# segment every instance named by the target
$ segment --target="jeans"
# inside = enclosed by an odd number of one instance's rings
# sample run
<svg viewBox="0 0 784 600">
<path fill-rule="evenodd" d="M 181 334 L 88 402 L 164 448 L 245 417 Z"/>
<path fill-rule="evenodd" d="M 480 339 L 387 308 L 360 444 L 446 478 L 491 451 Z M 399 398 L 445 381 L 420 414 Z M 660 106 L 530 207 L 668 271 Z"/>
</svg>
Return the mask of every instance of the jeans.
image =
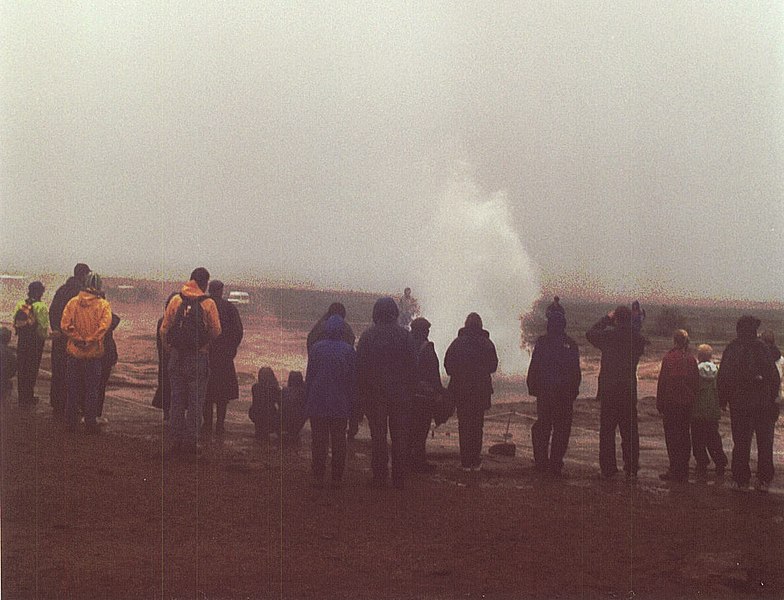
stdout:
<svg viewBox="0 0 784 600">
<path fill-rule="evenodd" d="M 78 359 L 69 355 L 67 359 L 67 377 L 68 391 L 65 409 L 66 423 L 70 426 L 76 426 L 78 419 L 78 409 L 80 398 L 84 397 L 84 416 L 85 424 L 89 426 L 95 425 L 99 406 L 99 390 L 102 367 L 102 358 Z"/>
<path fill-rule="evenodd" d="M 186 450 L 195 451 L 198 443 L 205 399 L 208 370 L 208 356 L 202 352 L 183 354 L 175 349 L 171 353 L 168 365 L 168 372 L 171 384 L 171 402 L 169 424 L 170 443 L 172 447 L 180 447 Z"/>
</svg>

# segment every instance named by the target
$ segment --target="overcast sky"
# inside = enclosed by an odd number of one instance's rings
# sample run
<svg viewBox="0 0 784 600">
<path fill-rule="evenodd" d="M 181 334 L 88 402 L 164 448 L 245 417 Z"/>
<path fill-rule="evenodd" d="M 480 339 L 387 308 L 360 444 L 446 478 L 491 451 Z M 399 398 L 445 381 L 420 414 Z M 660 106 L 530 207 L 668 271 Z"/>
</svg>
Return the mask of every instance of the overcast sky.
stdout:
<svg viewBox="0 0 784 600">
<path fill-rule="evenodd" d="M 635 296 L 652 292 L 783 300 L 782 251 L 784 166 L 784 19 L 781 2 L 416 2 L 135 2 L 1 3 L 2 76 L 0 257 L 6 267 L 65 272 L 81 259 L 103 273 L 184 275 L 200 263 L 225 280 L 234 273 L 312 281 L 320 285 L 394 291 L 420 278 L 433 249 L 444 271 L 450 270 L 448 248 L 459 248 L 463 233 L 476 254 L 483 252 L 483 280 L 488 287 L 510 285 L 509 276 L 526 276 L 525 299 L 542 279 L 567 284 L 579 279 Z M 468 204 L 483 212 L 485 237 L 495 218 L 504 243 L 488 244 L 470 233 Z M 518 264 L 493 283 L 491 264 Z"/>
</svg>

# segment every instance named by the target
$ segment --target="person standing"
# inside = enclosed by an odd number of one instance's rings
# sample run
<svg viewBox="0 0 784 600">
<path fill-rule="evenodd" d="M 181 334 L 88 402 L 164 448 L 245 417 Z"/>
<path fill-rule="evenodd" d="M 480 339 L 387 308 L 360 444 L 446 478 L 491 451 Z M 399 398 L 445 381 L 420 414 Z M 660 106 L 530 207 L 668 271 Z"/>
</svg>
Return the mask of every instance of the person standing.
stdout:
<svg viewBox="0 0 784 600">
<path fill-rule="evenodd" d="M 157 387 L 151 403 L 153 407 L 163 409 L 164 420 L 168 422 L 171 402 L 171 388 L 168 370 L 169 353 L 163 340 L 161 334 L 161 327 L 163 320 L 163 315 L 157 320 L 156 331 L 156 347 L 158 360 L 157 381 Z M 177 295 L 177 291 L 169 295 L 164 305 L 164 311 L 173 297 Z"/>
<path fill-rule="evenodd" d="M 328 446 L 331 446 L 332 457 L 331 466 L 331 487 L 340 487 L 346 459 L 346 428 L 354 405 L 357 401 L 356 362 L 356 353 L 352 346 L 341 339 L 343 334 L 343 319 L 338 315 L 333 315 L 327 321 L 325 327 L 326 338 L 314 344 L 309 355 L 306 376 L 306 395 L 305 414 L 310 420 L 312 436 L 312 470 L 314 487 L 323 487 Z"/>
<path fill-rule="evenodd" d="M 451 343 L 446 352 L 444 360 L 445 369 L 450 378 L 448 389 L 455 401 L 458 421 L 461 464 L 463 470 L 481 471 L 481 451 L 483 439 L 484 412 L 491 406 L 491 396 L 494 392 L 492 384 L 492 374 L 497 370 L 498 360 L 495 346 L 490 339 L 489 332 L 485 330 L 480 316 L 476 313 L 470 313 L 465 320 L 465 326 L 459 330 L 457 338 Z"/>
<path fill-rule="evenodd" d="M 407 287 L 404 289 L 404 293 L 399 302 L 399 313 L 398 322 L 400 326 L 410 331 L 410 325 L 413 319 L 417 317 L 420 311 L 418 301 L 411 294 L 411 288 Z"/>
<path fill-rule="evenodd" d="M 665 354 L 662 361 L 657 386 L 656 405 L 658 412 L 662 415 L 666 446 L 669 459 L 669 470 L 659 476 L 661 480 L 687 482 L 691 449 L 690 427 L 692 412 L 700 390 L 700 378 L 697 361 L 688 349 L 689 343 L 688 333 L 682 329 L 677 329 L 673 336 L 674 347 Z"/>
<path fill-rule="evenodd" d="M 440 365 L 433 343 L 428 338 L 431 325 L 429 321 L 421 316 L 411 322 L 411 332 L 417 354 L 416 383 L 414 393 L 412 410 L 408 427 L 409 447 L 408 454 L 409 468 L 415 472 L 430 472 L 434 470 L 434 466 L 426 461 L 426 443 L 434 413 L 436 398 L 446 392 L 441 382 Z"/>
<path fill-rule="evenodd" d="M 225 420 L 228 402 L 239 397 L 239 386 L 234 361 L 244 333 L 239 311 L 234 304 L 223 299 L 224 285 L 220 280 L 214 280 L 209 283 L 209 293 L 217 307 L 222 332 L 209 346 L 209 372 L 204 410 L 203 432 L 207 435 L 212 435 L 213 411 L 213 404 L 216 408 L 215 435 L 223 435 L 225 428 Z"/>
<path fill-rule="evenodd" d="M 68 338 L 67 347 L 68 356 L 67 365 L 68 394 L 65 409 L 66 426 L 71 431 L 75 431 L 78 421 L 78 406 L 80 399 L 84 397 L 84 413 L 85 429 L 87 433 L 99 433 L 97 421 L 99 391 L 104 351 L 104 337 L 111 324 L 112 316 L 109 302 L 102 297 L 100 275 L 91 272 L 88 276 L 83 290 L 64 307 L 60 328 Z"/>
<path fill-rule="evenodd" d="M 326 339 L 325 332 L 325 326 L 328 319 L 334 315 L 339 315 L 343 320 L 343 329 L 341 339 L 353 347 L 355 342 L 355 335 L 350 325 L 346 320 L 346 308 L 341 302 L 334 302 L 329 306 L 327 311 L 314 325 L 308 335 L 306 340 L 308 355 L 313 345 L 322 339 Z M 363 418 L 362 408 L 357 402 L 354 411 L 349 420 L 348 433 L 348 438 L 353 440 L 358 432 L 359 425 Z"/>
<path fill-rule="evenodd" d="M 171 402 L 169 424 L 169 452 L 183 452 L 187 455 L 197 454 L 206 390 L 208 370 L 208 354 L 210 343 L 222 333 L 216 302 L 206 294 L 210 277 L 208 270 L 200 266 L 192 272 L 189 280 L 167 305 L 161 326 L 161 337 L 169 353 L 168 371 L 171 385 Z"/>
<path fill-rule="evenodd" d="M 566 319 L 563 311 L 551 311 L 547 323 L 547 333 L 536 341 L 527 375 L 527 383 L 529 394 L 536 397 L 537 409 L 537 420 L 533 425 L 531 430 L 535 467 L 536 471 L 560 476 L 570 436 L 573 416 L 573 405 L 579 392 L 581 377 L 579 350 L 575 341 L 566 335 Z"/>
<path fill-rule="evenodd" d="M 371 462 L 373 474 L 371 486 L 377 488 L 386 487 L 390 454 L 387 442 L 387 431 L 391 440 L 391 466 L 393 487 L 403 489 L 405 482 L 405 451 L 407 447 L 404 426 L 404 419 L 411 406 L 416 366 L 416 353 L 410 333 L 397 323 L 399 315 L 397 304 L 392 297 L 383 297 L 375 303 L 372 316 L 373 323 L 360 337 L 357 347 L 357 372 L 359 397 L 369 421 L 372 441 L 372 457 Z"/>
<path fill-rule="evenodd" d="M 696 470 L 698 474 L 704 474 L 711 459 L 715 465 L 717 476 L 723 476 L 728 461 L 723 449 L 722 439 L 719 430 L 719 423 L 722 409 L 718 401 L 716 389 L 716 379 L 718 372 L 718 368 L 712 360 L 712 347 L 706 344 L 702 344 L 697 348 L 698 356 L 698 369 L 700 380 L 699 394 L 692 414 L 691 425 L 691 432 L 692 452 L 696 462 Z"/>
<path fill-rule="evenodd" d="M 741 316 L 736 325 L 737 337 L 727 346 L 722 356 L 716 383 L 719 403 L 729 405 L 733 446 L 731 461 L 731 468 L 734 487 L 739 490 L 747 490 L 751 477 L 751 471 L 749 466 L 752 436 L 756 436 L 757 448 L 757 472 L 756 489 L 761 492 L 767 492 L 774 475 L 773 451 L 774 427 L 778 414 L 776 400 L 779 393 L 781 382 L 773 357 L 765 343 L 756 336 L 761 321 L 751 315 Z"/>
<path fill-rule="evenodd" d="M 601 351 L 601 358 L 597 397 L 600 403 L 600 466 L 602 478 L 612 478 L 618 473 L 615 446 L 616 428 L 620 430 L 624 469 L 628 478 L 636 477 L 639 466 L 639 440 L 637 406 L 637 366 L 645 346 L 645 339 L 631 327 L 631 312 L 627 306 L 621 305 L 597 322 L 586 333 L 587 340 Z"/>
<path fill-rule="evenodd" d="M 646 318 L 646 311 L 642 309 L 638 300 L 635 300 L 632 304 L 631 313 L 631 317 L 632 329 L 639 333 L 641 332 L 643 324 Z"/>
<path fill-rule="evenodd" d="M 115 330 L 121 321 L 121 318 L 112 312 L 111 319 L 111 323 L 104 338 L 104 351 L 98 397 L 98 403 L 97 416 L 101 417 L 105 400 L 106 390 L 112 369 L 118 363 L 118 353 L 116 343 L 113 336 Z"/>
<path fill-rule="evenodd" d="M 73 270 L 73 275 L 60 287 L 56 291 L 49 308 L 49 320 L 52 330 L 50 401 L 55 418 L 63 418 L 67 396 L 67 349 L 68 338 L 62 332 L 60 327 L 63 311 L 67 303 L 81 292 L 84 286 L 87 276 L 90 272 L 89 266 L 83 263 L 77 263 Z"/>
<path fill-rule="evenodd" d="M 21 407 L 34 405 L 39 399 L 34 395 L 34 391 L 42 356 L 45 342 L 49 334 L 49 318 L 48 309 L 42 298 L 45 289 L 43 284 L 39 281 L 29 283 L 27 297 L 16 304 L 13 319 L 17 337 L 17 360 L 18 402 Z"/>
<path fill-rule="evenodd" d="M 0 401 L 5 400 L 11 393 L 13 386 L 11 379 L 16 375 L 17 369 L 17 359 L 15 350 L 8 346 L 12 336 L 11 330 L 5 327 L 0 327 Z"/>
</svg>

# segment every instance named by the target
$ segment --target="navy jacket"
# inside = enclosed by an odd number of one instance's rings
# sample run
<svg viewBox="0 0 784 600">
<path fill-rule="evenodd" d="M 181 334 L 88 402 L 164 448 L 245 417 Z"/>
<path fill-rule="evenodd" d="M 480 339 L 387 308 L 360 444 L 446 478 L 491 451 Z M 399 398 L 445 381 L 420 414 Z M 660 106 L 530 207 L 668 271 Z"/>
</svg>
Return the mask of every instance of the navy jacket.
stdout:
<svg viewBox="0 0 784 600">
<path fill-rule="evenodd" d="M 325 332 L 327 338 L 314 344 L 309 353 L 306 377 L 306 392 L 305 415 L 309 417 L 336 418 L 349 418 L 357 401 L 356 364 L 356 352 L 349 344 L 342 340 L 344 320 L 338 315 L 334 315 L 326 321 Z"/>
<path fill-rule="evenodd" d="M 548 324 L 548 333 L 537 340 L 533 352 L 527 375 L 527 383 L 529 394 L 536 397 L 546 397 L 573 400 L 577 397 L 581 380 L 581 374 L 578 345 L 561 329 L 551 328 Z"/>
<path fill-rule="evenodd" d="M 465 401 L 476 402 L 482 405 L 485 410 L 490 408 L 490 398 L 493 393 L 491 374 L 497 370 L 498 360 L 495 346 L 489 337 L 489 333 L 483 329 L 473 329 L 464 327 L 459 330 L 457 338 L 451 343 L 446 352 L 444 360 L 445 369 L 450 378 L 448 386 L 449 391 L 453 393 L 457 402 Z"/>
</svg>

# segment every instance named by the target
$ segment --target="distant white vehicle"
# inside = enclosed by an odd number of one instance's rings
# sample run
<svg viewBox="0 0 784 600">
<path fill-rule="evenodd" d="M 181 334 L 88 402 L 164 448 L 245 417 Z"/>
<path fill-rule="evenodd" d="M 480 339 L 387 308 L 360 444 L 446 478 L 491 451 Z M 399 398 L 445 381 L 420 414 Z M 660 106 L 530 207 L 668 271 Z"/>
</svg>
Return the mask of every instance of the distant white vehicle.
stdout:
<svg viewBox="0 0 784 600">
<path fill-rule="evenodd" d="M 247 292 L 237 291 L 230 291 L 228 296 L 227 301 L 239 305 L 250 305 L 250 297 Z"/>
</svg>

